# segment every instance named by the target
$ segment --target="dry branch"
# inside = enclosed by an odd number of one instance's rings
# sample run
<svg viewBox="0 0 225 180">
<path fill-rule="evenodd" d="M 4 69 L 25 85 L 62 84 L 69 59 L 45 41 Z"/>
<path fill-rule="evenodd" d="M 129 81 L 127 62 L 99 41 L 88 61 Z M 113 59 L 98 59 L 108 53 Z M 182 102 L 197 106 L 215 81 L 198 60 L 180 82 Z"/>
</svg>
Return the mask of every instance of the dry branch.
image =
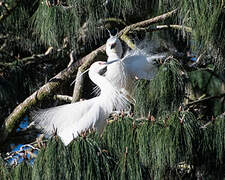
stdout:
<svg viewBox="0 0 225 180">
<path fill-rule="evenodd" d="M 56 52 L 53 51 L 53 47 L 49 47 L 45 53 L 41 54 L 36 54 L 29 57 L 27 57 L 20 59 L 15 60 L 17 61 L 6 63 L 8 62 L 3 63 L 5 62 L 0 62 L 0 68 L 1 66 L 4 67 L 9 67 L 15 65 L 17 63 L 29 64 L 32 63 L 36 62 L 38 60 L 42 60 L 46 58 L 50 55 Z M 60 49 L 60 51 L 62 50 L 64 49 Z"/>
<path fill-rule="evenodd" d="M 71 96 L 63 95 L 54 95 L 54 100 L 65 101 L 63 102 L 71 103 L 72 101 L 72 97 Z"/>
<path fill-rule="evenodd" d="M 185 105 L 185 107 L 190 107 L 190 106 L 198 104 L 203 103 L 210 100 L 220 98 L 225 97 L 225 93 L 222 94 L 214 96 L 212 96 L 201 99 L 196 100 Z"/>
<path fill-rule="evenodd" d="M 148 27 L 148 26 L 159 22 L 164 20 L 173 15 L 177 12 L 177 9 L 171 11 L 156 17 L 143 21 L 130 25 L 126 27 L 117 34 L 122 37 L 120 38 L 132 49 L 136 48 L 135 47 L 135 46 L 132 42 L 131 40 L 127 35 L 129 31 L 132 31 L 136 29 L 137 28 L 141 28 Z"/>
<path fill-rule="evenodd" d="M 150 32 L 162 30 L 168 29 L 172 28 L 171 29 L 183 30 L 190 33 L 192 32 L 192 28 L 186 26 L 178 25 L 157 25 L 156 27 L 148 28 L 136 28 L 135 31 L 141 31 Z"/>
<path fill-rule="evenodd" d="M 127 27 L 120 31 L 118 35 L 121 36 L 122 34 L 126 34 L 131 30 L 133 30 L 138 27 L 140 28 L 142 27 L 146 27 L 148 26 L 164 20 L 173 15 L 177 12 L 177 9 L 173 10 L 164 14 L 160 15 L 161 16 L 157 16 L 153 18 L 143 21 L 127 26 Z"/>
<path fill-rule="evenodd" d="M 76 77 L 76 81 L 75 79 L 73 94 L 72 103 L 79 101 L 81 99 L 83 90 L 84 79 L 84 75 L 82 75 L 82 67 L 83 66 L 79 67 Z"/>
</svg>

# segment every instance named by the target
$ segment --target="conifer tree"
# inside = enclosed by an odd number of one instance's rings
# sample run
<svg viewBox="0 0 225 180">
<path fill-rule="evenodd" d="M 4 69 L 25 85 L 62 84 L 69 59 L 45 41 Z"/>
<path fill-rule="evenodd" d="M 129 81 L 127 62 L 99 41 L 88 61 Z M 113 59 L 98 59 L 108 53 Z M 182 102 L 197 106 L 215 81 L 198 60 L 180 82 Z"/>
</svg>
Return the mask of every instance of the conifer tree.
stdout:
<svg viewBox="0 0 225 180">
<path fill-rule="evenodd" d="M 191 179 L 195 178 L 224 179 L 225 157 L 225 52 L 225 5 L 223 0 L 203 0 L 199 1 L 191 0 L 175 1 L 161 0 L 54 0 L 5 0 L 0 2 L 0 136 L 0 179 L 32 179 L 36 180 L 49 179 L 173 179 Z M 71 97 L 74 89 L 70 85 L 78 72 L 84 69 L 94 61 L 106 59 L 104 45 L 108 37 L 107 29 L 112 32 L 117 30 L 123 44 L 124 49 L 139 47 L 143 42 L 147 51 L 153 53 L 167 53 L 166 58 L 157 60 L 158 72 L 153 80 L 137 80 L 134 95 L 135 100 L 134 109 L 134 115 L 129 117 L 124 114 L 109 118 L 107 126 L 101 136 L 95 132 L 84 133 L 75 139 L 66 148 L 63 144 L 57 134 L 49 139 L 36 139 L 37 132 L 33 129 L 28 129 L 22 132 L 17 131 L 19 124 L 28 113 L 36 108 L 44 108 L 66 103 L 57 95 L 66 94 Z M 9 153 L 13 144 L 31 144 L 32 149 Z M 24 153 L 23 162 L 11 165 L 7 159 L 17 153 Z M 81 98 L 89 98 L 91 83 L 84 77 L 84 86 Z M 36 158 L 32 165 L 27 157 L 27 153 Z M 38 149 L 37 157 L 33 152 Z"/>
</svg>

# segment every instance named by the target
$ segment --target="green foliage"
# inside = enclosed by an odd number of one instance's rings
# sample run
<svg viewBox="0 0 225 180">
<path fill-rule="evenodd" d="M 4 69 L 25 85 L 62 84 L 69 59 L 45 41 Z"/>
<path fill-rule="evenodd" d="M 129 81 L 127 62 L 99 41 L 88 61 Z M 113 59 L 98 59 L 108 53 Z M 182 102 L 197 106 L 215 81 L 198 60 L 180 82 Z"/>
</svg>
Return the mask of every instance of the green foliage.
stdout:
<svg viewBox="0 0 225 180">
<path fill-rule="evenodd" d="M 39 180 L 46 179 L 127 179 L 144 179 L 148 178 L 157 179 L 163 179 L 171 175 L 175 178 L 186 177 L 193 177 L 195 170 L 204 166 L 206 173 L 214 174 L 214 177 L 223 177 L 222 169 L 224 163 L 225 137 L 225 125 L 224 116 L 219 117 L 212 123 L 205 128 L 203 128 L 192 112 L 186 111 L 175 111 L 171 113 L 160 117 L 154 121 L 146 120 L 137 120 L 125 117 L 110 122 L 101 136 L 94 133 L 85 134 L 73 140 L 66 148 L 62 143 L 58 137 L 52 137 L 48 142 L 46 146 L 42 148 L 37 157 L 32 168 L 25 163 L 23 163 L 10 171 L 7 168 L 1 160 L 1 175 L 8 176 L 8 172 L 11 172 L 12 177 L 17 177 L 17 179 L 25 178 Z M 210 158 L 211 155 L 216 158 Z"/>
<path fill-rule="evenodd" d="M 140 164 L 144 167 L 146 175 L 144 176 L 150 177 L 150 176 L 154 177 L 152 167 L 154 167 L 155 163 L 155 162 L 151 160 L 157 158 L 153 156 L 157 155 L 154 153 L 153 148 L 154 142 L 156 145 L 158 141 L 157 136 L 157 135 L 164 127 L 164 125 L 163 124 L 159 122 L 143 121 L 142 122 L 140 122 L 144 124 L 140 126 L 137 131 L 138 146 L 139 152 L 139 156 Z"/>
<path fill-rule="evenodd" d="M 192 88 L 192 97 L 190 98 L 194 98 L 196 99 L 200 97 L 198 96 L 204 95 L 211 96 L 215 96 L 223 93 L 223 83 L 224 83 L 221 79 L 220 74 L 217 74 L 217 72 L 208 72 L 205 70 L 195 70 L 197 71 L 192 71 L 188 73 L 188 75 Z M 207 110 L 206 115 L 211 116 L 216 116 L 224 112 L 224 102 L 220 100 L 216 99 L 212 99 L 204 103 L 204 105 L 207 105 Z"/>
<path fill-rule="evenodd" d="M 182 12 L 183 14 L 188 13 L 187 17 L 191 17 L 186 19 L 185 19 L 184 23 L 190 26 L 194 29 L 193 37 L 195 38 L 196 43 L 197 43 L 208 46 L 211 41 L 213 37 L 214 31 L 219 31 L 215 29 L 219 16 L 222 10 L 221 1 L 219 0 L 214 1 L 210 0 L 203 0 L 201 1 L 185 1 L 185 7 L 182 3 Z M 219 29 L 220 32 L 222 30 L 220 29 Z"/>
<path fill-rule="evenodd" d="M 225 56 L 224 51 L 224 47 L 225 39 L 224 41 L 225 31 L 225 19 L 224 2 L 220 0 L 203 0 L 199 1 L 191 0 L 185 0 L 181 1 L 177 0 L 173 1 L 163 0 L 159 0 L 156 8 L 160 13 L 168 11 L 172 9 L 178 8 L 179 11 L 177 16 L 173 18 L 169 19 L 169 24 L 178 24 L 184 26 L 192 27 L 192 31 L 191 36 L 184 31 L 174 31 L 173 35 L 174 34 L 179 37 L 181 34 L 184 39 L 188 40 L 187 43 L 190 47 L 193 52 L 197 55 L 199 55 L 203 52 L 212 56 L 211 62 L 216 64 L 215 68 L 223 72 L 225 68 L 224 58 Z"/>
<path fill-rule="evenodd" d="M 10 170 L 6 163 L 6 161 L 5 163 L 1 157 L 0 158 L 0 176 L 2 180 L 8 180 L 10 176 L 9 170 L 10 172 Z"/>
<path fill-rule="evenodd" d="M 175 109 L 179 107 L 183 101 L 185 89 L 185 85 L 184 80 L 181 74 L 181 67 L 178 61 L 174 59 L 170 59 L 170 60 L 166 62 L 160 67 L 158 72 L 153 80 L 149 83 L 145 80 L 139 81 L 138 82 L 135 94 L 136 104 L 135 105 L 137 115 L 141 114 L 142 115 L 146 116 L 149 112 L 153 114 L 153 115 L 157 115 L 158 113 L 162 113 L 162 111 L 170 111 Z"/>
<path fill-rule="evenodd" d="M 172 20 L 176 23 L 190 27 L 193 29 L 192 36 L 191 36 L 194 43 L 192 47 L 194 49 L 203 50 L 206 48 L 210 48 L 213 43 L 224 37 L 224 24 L 222 20 L 224 16 L 224 3 L 220 0 L 203 0 L 199 1 L 191 0 L 187 0 L 181 1 L 177 0 L 172 2 L 167 0 L 159 0 L 159 9 L 166 11 L 171 8 L 179 8 L 179 14 Z"/>
<path fill-rule="evenodd" d="M 34 40 L 34 34 L 32 33 L 32 29 L 30 25 L 31 21 L 30 20 L 31 16 L 34 12 L 36 8 L 38 1 L 38 0 L 31 1 L 23 0 L 16 2 L 12 0 L 8 0 L 4 1 L 9 9 L 10 9 L 14 7 L 16 8 L 10 13 L 9 12 L 9 16 L 0 22 L 0 31 L 1 35 L 8 35 L 9 37 L 7 40 L 7 50 L 10 54 L 14 53 L 16 57 L 18 54 L 21 55 L 21 53 L 29 53 L 35 51 L 33 50 L 37 51 L 38 47 L 35 41 Z M 6 9 L 2 8 L 0 11 L 1 15 L 5 13 Z M 11 58 L 9 59 L 3 59 L 6 60 L 12 60 Z"/>
<path fill-rule="evenodd" d="M 69 157 L 71 160 L 71 179 L 74 179 L 76 176 L 76 179 L 110 179 L 111 175 L 112 164 L 114 164 L 113 159 L 103 150 L 99 144 L 101 143 L 101 139 L 98 138 L 94 136 L 95 137 L 86 136 L 88 137 L 79 137 L 70 144 L 68 148 L 69 152 L 70 152 Z"/>
<path fill-rule="evenodd" d="M 224 164 L 225 160 L 224 151 L 225 153 L 225 117 L 223 116 L 219 117 L 215 120 L 214 130 L 215 132 L 213 139 L 214 137 L 213 149 L 217 152 L 215 153 L 216 155 L 216 162 L 218 167 Z"/>
<path fill-rule="evenodd" d="M 62 142 L 61 142 L 59 138 L 56 137 L 49 140 L 46 147 L 41 150 L 38 157 L 35 161 L 34 166 L 32 173 L 32 179 L 39 180 L 45 179 L 46 180 L 51 180 L 53 179 L 58 180 L 69 179 L 70 177 L 70 168 L 69 164 L 70 160 L 66 149 Z"/>
<path fill-rule="evenodd" d="M 150 153 L 148 153 L 149 157 L 144 158 L 149 160 L 148 164 L 152 166 L 148 166 L 151 176 L 157 179 L 161 179 L 163 175 L 164 175 L 175 169 L 178 163 L 183 162 L 183 161 L 188 164 L 194 164 L 194 157 L 192 157 L 196 154 L 196 150 L 198 139 L 200 133 L 199 124 L 195 117 L 192 113 L 188 112 L 175 112 L 162 118 L 161 116 L 160 121 L 155 123 L 151 123 L 149 129 L 152 130 L 149 135 L 148 140 L 145 144 L 150 144 L 145 148 L 148 148 Z"/>
<path fill-rule="evenodd" d="M 216 174 L 219 179 L 223 179 L 224 177 L 224 169 L 225 155 L 224 157 L 225 149 L 225 119 L 224 115 L 220 115 L 215 119 L 207 124 L 208 125 L 203 128 L 204 136 L 204 137 L 201 141 L 200 147 L 201 151 L 199 151 L 200 153 L 202 163 L 209 173 Z"/>
<path fill-rule="evenodd" d="M 75 25 L 81 23 L 76 19 L 72 19 L 72 17 L 68 15 L 65 10 L 61 8 L 56 6 L 57 7 L 48 8 L 45 3 L 40 3 L 39 7 L 33 16 L 33 24 L 38 34 L 40 34 L 40 40 L 41 40 L 47 45 L 58 47 L 60 43 L 62 46 L 63 40 L 63 38 L 67 36 L 67 33 L 71 32 L 71 36 L 72 36 L 76 35 L 72 32 L 75 30 L 68 27 L 72 25 L 71 24 Z M 75 29 L 76 32 L 79 29 Z"/>
<path fill-rule="evenodd" d="M 22 162 L 22 163 L 18 165 L 18 166 L 13 169 L 12 168 L 11 175 L 13 180 L 25 180 L 25 179 L 29 180 L 31 179 L 31 175 L 32 169 L 31 165 L 26 162 Z"/>
<path fill-rule="evenodd" d="M 140 163 L 139 162 L 138 153 L 138 149 L 136 129 L 137 123 L 130 118 L 119 118 L 119 119 L 109 123 L 109 124 L 103 134 L 102 138 L 103 144 L 105 149 L 109 149 L 108 150 L 117 163 L 113 173 L 113 179 L 142 179 L 142 168 Z"/>
<path fill-rule="evenodd" d="M 102 20 L 109 17 L 112 18 L 121 18 L 129 24 L 129 20 L 140 19 L 146 18 L 154 8 L 153 7 L 154 1 L 128 0 L 118 1 L 114 0 L 110 1 L 108 5 L 104 5 L 105 1 L 103 0 L 92 1 L 88 0 L 69 0 L 65 3 L 65 7 L 61 6 L 52 6 L 50 7 L 46 6 L 45 2 L 41 2 L 37 10 L 33 16 L 33 26 L 35 30 L 40 36 L 40 40 L 47 45 L 56 46 L 54 47 L 62 46 L 65 38 L 66 38 L 70 45 L 74 48 L 79 52 L 80 51 L 78 48 L 80 44 L 79 39 L 86 39 L 85 46 L 90 45 L 96 44 L 102 38 L 104 34 L 100 27 Z M 131 19 L 126 19 L 129 17 Z"/>
<path fill-rule="evenodd" d="M 133 133 L 135 133 L 135 129 L 132 127 L 132 123 L 133 123 L 132 119 L 127 118 L 123 119 L 119 119 L 113 122 L 110 122 L 108 126 L 106 128 L 103 134 L 102 138 L 103 143 L 107 148 L 114 156 L 123 155 L 126 149 L 126 148 L 133 149 L 133 142 L 135 142 L 135 137 Z"/>
<path fill-rule="evenodd" d="M 38 157 L 35 161 L 33 170 L 32 175 L 32 179 L 38 180 L 45 179 L 67 180 L 80 179 L 110 179 L 112 173 L 110 172 L 113 161 L 99 146 L 92 138 L 95 138 L 94 134 L 90 134 L 91 138 L 87 136 L 88 137 L 79 137 L 75 140 L 67 147 L 64 146 L 58 137 L 54 137 L 48 142 L 47 146 L 40 151 Z"/>
<path fill-rule="evenodd" d="M 225 57 L 223 52 L 224 48 L 224 44 L 225 26 L 224 21 L 225 13 L 223 5 L 223 1 L 219 0 L 213 1 L 215 0 L 205 0 L 199 1 L 191 0 L 187 0 L 183 1 L 180 1 L 178 7 L 180 7 L 180 15 L 182 18 L 182 24 L 186 25 L 193 28 L 192 37 L 192 49 L 198 52 L 202 52 L 206 50 L 216 56 L 220 55 L 215 60 L 219 66 L 215 67 L 223 71 L 224 65 L 224 57 Z M 218 52 L 218 47 L 220 49 Z"/>
</svg>

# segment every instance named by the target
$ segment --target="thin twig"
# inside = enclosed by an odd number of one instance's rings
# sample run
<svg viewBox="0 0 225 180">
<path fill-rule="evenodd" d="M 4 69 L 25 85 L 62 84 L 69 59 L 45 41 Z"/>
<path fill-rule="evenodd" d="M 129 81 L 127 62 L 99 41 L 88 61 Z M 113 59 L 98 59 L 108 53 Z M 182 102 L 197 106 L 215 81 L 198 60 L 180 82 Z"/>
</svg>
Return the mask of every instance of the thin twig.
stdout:
<svg viewBox="0 0 225 180">
<path fill-rule="evenodd" d="M 74 51 L 75 50 L 71 51 L 70 56 L 70 61 L 68 65 L 67 66 L 67 67 L 71 66 L 72 63 L 73 65 L 74 60 L 74 56 L 73 55 Z"/>
<path fill-rule="evenodd" d="M 196 100 L 185 105 L 185 107 L 189 107 L 193 105 L 205 102 L 209 100 L 220 98 L 225 97 L 225 93 L 222 94 L 214 96 L 207 97 L 202 99 Z"/>
<path fill-rule="evenodd" d="M 18 151 L 14 151 L 12 152 L 6 153 L 7 157 L 3 159 L 6 160 L 11 159 L 12 158 L 16 158 L 14 156 L 16 155 L 23 156 L 25 151 L 29 151 L 27 150 L 31 149 L 31 151 L 35 150 L 39 151 L 40 149 L 35 147 L 30 144 L 26 144 L 22 146 L 21 146 L 19 150 Z M 30 148 L 28 149 L 23 149 L 25 148 Z"/>
<path fill-rule="evenodd" d="M 183 30 L 187 32 L 191 32 L 190 33 L 192 32 L 192 28 L 186 26 L 178 25 L 159 25 L 154 28 L 149 28 L 145 30 L 148 31 L 155 31 L 167 29 L 173 28 L 171 29 Z"/>
<path fill-rule="evenodd" d="M 118 33 L 118 37 L 119 35 L 123 41 L 127 43 L 127 44 L 131 49 L 135 49 L 136 48 L 134 44 L 131 40 L 127 35 L 129 31 L 135 30 L 137 28 L 141 28 L 146 27 L 152 24 L 162 21 L 171 16 L 177 12 L 177 9 L 176 9 L 172 11 L 171 11 L 156 17 L 143 21 L 130 25 L 126 27 Z"/>
<path fill-rule="evenodd" d="M 54 95 L 54 99 L 57 100 L 64 101 L 70 103 L 72 102 L 72 97 L 71 96 L 63 95 Z"/>
<path fill-rule="evenodd" d="M 146 27 L 148 26 L 164 20 L 173 15 L 177 12 L 177 9 L 176 9 L 174 10 L 173 10 L 164 14 L 155 17 L 147 20 L 136 23 L 128 26 L 119 32 L 118 35 L 121 36 L 122 34 L 126 34 L 131 30 L 133 30 L 138 27 Z"/>
<path fill-rule="evenodd" d="M 19 63 L 29 64 L 35 62 L 37 60 L 43 59 L 47 57 L 51 54 L 53 54 L 53 47 L 49 47 L 45 53 L 41 54 L 31 55 L 33 56 L 23 58 L 21 59 L 17 59 L 17 60 L 13 62 L 7 63 L 0 62 L 0 66 L 7 67 L 13 66 L 14 64 Z"/>
</svg>

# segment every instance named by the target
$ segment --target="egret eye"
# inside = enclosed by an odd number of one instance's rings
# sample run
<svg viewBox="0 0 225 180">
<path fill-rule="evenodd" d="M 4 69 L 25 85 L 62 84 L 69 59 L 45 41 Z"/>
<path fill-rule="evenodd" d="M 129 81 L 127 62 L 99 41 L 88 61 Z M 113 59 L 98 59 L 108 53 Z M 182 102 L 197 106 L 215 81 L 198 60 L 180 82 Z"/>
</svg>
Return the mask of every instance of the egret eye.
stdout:
<svg viewBox="0 0 225 180">
<path fill-rule="evenodd" d="M 115 48 L 116 44 L 116 42 L 111 44 L 111 49 Z"/>
<path fill-rule="evenodd" d="M 102 65 L 106 65 L 106 62 L 101 61 L 97 64 Z"/>
</svg>

